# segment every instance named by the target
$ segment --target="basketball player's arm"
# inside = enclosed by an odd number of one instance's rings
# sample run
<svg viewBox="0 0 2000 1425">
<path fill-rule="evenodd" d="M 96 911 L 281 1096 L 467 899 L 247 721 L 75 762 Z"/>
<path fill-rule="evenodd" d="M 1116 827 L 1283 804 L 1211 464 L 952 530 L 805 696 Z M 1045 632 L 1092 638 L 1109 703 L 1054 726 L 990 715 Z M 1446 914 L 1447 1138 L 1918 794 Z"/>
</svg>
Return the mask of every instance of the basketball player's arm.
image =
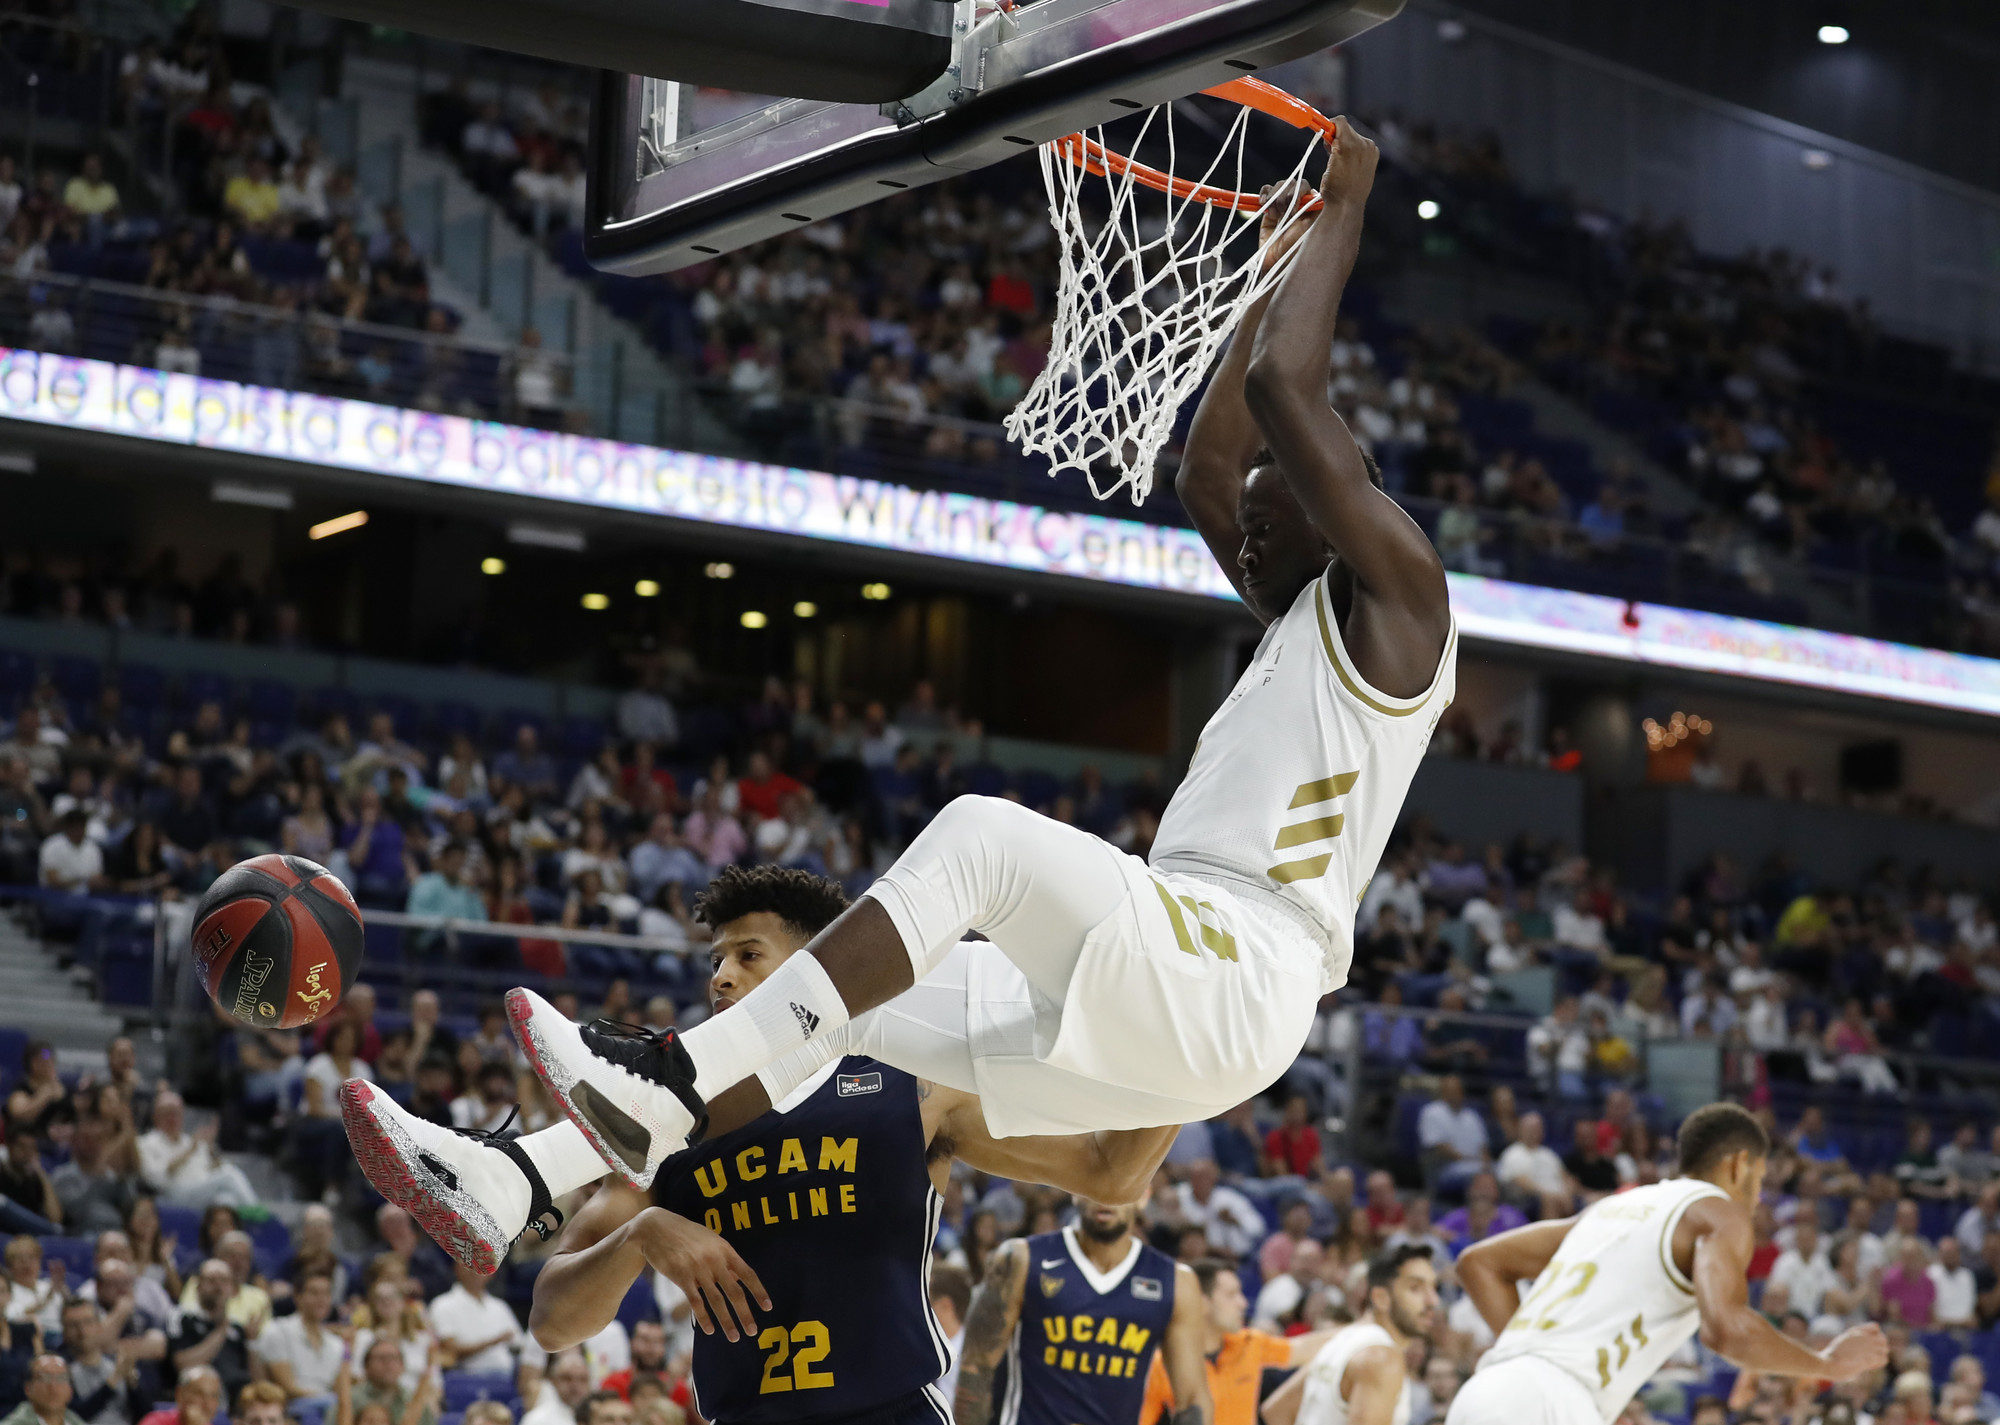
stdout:
<svg viewBox="0 0 2000 1425">
<path fill-rule="evenodd" d="M 1294 1371 L 1259 1407 L 1259 1418 L 1263 1425 L 1296 1425 L 1308 1372 L 1301 1369 Z"/>
<path fill-rule="evenodd" d="M 1391 1425 L 1404 1387 L 1407 1367 L 1403 1354 L 1392 1346 L 1379 1344 L 1358 1350 L 1346 1367 L 1341 1389 L 1347 1402 L 1349 1425 Z"/>
<path fill-rule="evenodd" d="M 1162 1355 L 1176 1403 L 1168 1425 L 1211 1425 L 1215 1415 L 1206 1366 L 1205 1341 L 1208 1324 L 1206 1301 L 1192 1267 L 1180 1263 L 1175 1270 L 1175 1293 L 1173 1310 L 1162 1346 Z"/>
<path fill-rule="evenodd" d="M 1018 1324 L 1023 1301 L 1028 1246 L 1023 1238 L 1004 1242 L 994 1250 L 985 1275 L 973 1297 L 967 1314 L 953 1413 L 955 1425 L 990 1425 L 993 1406 L 994 1376 Z"/>
<path fill-rule="evenodd" d="M 1467 1247 L 1457 1261 L 1455 1270 L 1462 1288 L 1472 1300 L 1480 1315 L 1497 1337 L 1520 1309 L 1519 1282 L 1535 1280 L 1554 1256 L 1577 1219 L 1571 1218 L 1535 1223 L 1500 1234 Z"/>
<path fill-rule="evenodd" d="M 1295 1370 L 1306 1366 L 1317 1354 L 1343 1328 L 1336 1326 L 1317 1331 L 1285 1338 L 1289 1351 L 1289 1358 L 1285 1364 Z"/>
<path fill-rule="evenodd" d="M 1241 545 L 1237 508 L 1245 478 L 1265 440 L 1244 399 L 1244 382 L 1257 332 L 1271 298 L 1269 292 L 1248 308 L 1199 401 L 1175 483 L 1175 493 L 1221 569 L 1240 593 L 1241 570 L 1236 558 Z M 1262 197 L 1267 206 L 1260 233 L 1260 261 L 1270 263 L 1302 238 L 1306 219 L 1280 229 L 1279 222 L 1297 204 L 1297 189 L 1276 194 L 1267 186 Z"/>
<path fill-rule="evenodd" d="M 1749 1302 L 1747 1273 L 1754 1247 L 1751 1217 L 1739 1205 L 1710 1197 L 1690 1205 L 1676 1229 L 1676 1253 L 1692 1235 L 1692 1277 L 1700 1315 L 1700 1339 L 1708 1347 L 1740 1367 L 1761 1373 L 1844 1381 L 1884 1365 L 1888 1358 L 1887 1340 L 1878 1324 L 1868 1323 L 1841 1333 L 1821 1351 L 1803 1345 L 1771 1325 Z"/>
<path fill-rule="evenodd" d="M 1177 1126 L 1068 1135 L 1035 1135 L 997 1139 L 988 1130 L 978 1096 L 934 1084 L 926 1086 L 930 1101 L 940 1111 L 932 1141 L 979 1171 L 1017 1181 L 1041 1183 L 1109 1205 L 1119 1206 L 1145 1201 L 1155 1174 L 1179 1130 Z"/>
<path fill-rule="evenodd" d="M 724 1239 L 707 1228 L 653 1205 L 648 1194 L 618 1181 L 606 1181 L 571 1221 L 535 1284 L 529 1327 L 538 1344 L 552 1353 L 574 1346 L 602 1331 L 616 1315 L 626 1293 L 649 1265 L 658 1270 L 685 1293 L 696 1325 L 706 1334 L 719 1328 L 729 1341 L 756 1330 L 749 1300 L 770 1311 L 771 1304 L 757 1276 Z"/>
<path fill-rule="evenodd" d="M 1441 560 L 1422 530 L 1390 497 L 1372 483 L 1353 435 L 1327 402 L 1327 373 L 1342 293 L 1358 254 L 1365 207 L 1377 160 L 1376 146 L 1342 119 L 1320 190 L 1324 204 L 1282 281 L 1258 333 L 1244 380 L 1244 398 L 1293 495 L 1320 535 L 1335 549 L 1368 595 L 1366 618 L 1351 621 L 1348 643 L 1363 676 L 1393 696 L 1414 696 L 1430 686 L 1449 626 L 1447 587 Z"/>
</svg>

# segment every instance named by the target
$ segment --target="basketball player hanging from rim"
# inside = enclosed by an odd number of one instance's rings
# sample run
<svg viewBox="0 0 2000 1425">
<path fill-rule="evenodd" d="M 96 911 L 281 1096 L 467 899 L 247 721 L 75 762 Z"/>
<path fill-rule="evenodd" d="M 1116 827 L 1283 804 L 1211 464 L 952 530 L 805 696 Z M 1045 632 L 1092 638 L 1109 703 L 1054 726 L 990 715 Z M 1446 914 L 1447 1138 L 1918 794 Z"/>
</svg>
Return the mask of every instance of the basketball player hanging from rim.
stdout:
<svg viewBox="0 0 2000 1425">
<path fill-rule="evenodd" d="M 1263 260 L 1292 243 L 1299 249 L 1267 305 L 1251 309 L 1212 381 L 1191 430 L 1179 491 L 1199 531 L 1266 633 L 1246 673 L 1206 727 L 1191 766 L 1161 819 L 1150 865 L 1086 833 L 1003 800 L 963 796 L 948 805 L 864 896 L 726 1015 L 659 1036 L 570 1022 L 530 990 L 512 991 L 509 1012 L 534 1068 L 605 1161 L 640 1187 L 699 1129 L 707 1100 L 786 1057 L 842 1054 L 850 1018 L 897 996 L 930 973 L 967 932 L 979 932 L 958 1004 L 934 1041 L 956 1049 L 900 1068 L 979 1096 L 995 1137 L 1149 1127 L 1209 1117 L 1267 1088 L 1295 1059 L 1322 995 L 1347 980 L 1356 903 L 1374 870 L 1435 724 L 1453 695 L 1456 633 L 1441 562 L 1418 527 L 1382 490 L 1372 464 L 1326 401 L 1326 374 L 1342 292 L 1356 259 L 1378 149 L 1342 120 L 1332 134 L 1317 214 L 1267 222 Z"/>
</svg>

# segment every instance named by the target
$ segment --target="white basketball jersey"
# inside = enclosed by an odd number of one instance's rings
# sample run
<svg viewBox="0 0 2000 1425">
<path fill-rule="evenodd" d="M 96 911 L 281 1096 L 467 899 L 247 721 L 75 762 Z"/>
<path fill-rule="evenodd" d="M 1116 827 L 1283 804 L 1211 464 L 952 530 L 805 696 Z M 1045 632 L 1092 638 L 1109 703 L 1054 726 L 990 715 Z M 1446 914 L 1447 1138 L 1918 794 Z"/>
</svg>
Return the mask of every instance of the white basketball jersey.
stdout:
<svg viewBox="0 0 2000 1425">
<path fill-rule="evenodd" d="M 1600 1199 L 1580 1217 L 1511 1320 L 1482 1359 L 1481 1367 L 1527 1356 L 1560 1368 L 1583 1384 L 1606 1421 L 1613 1421 L 1657 1369 L 1699 1329 L 1700 1317 L 1692 1284 L 1673 1261 L 1673 1235 L 1688 1206 L 1704 1198 L 1727 1196 L 1721 1188 L 1695 1179 L 1677 1178 Z"/>
<path fill-rule="evenodd" d="M 1165 809 L 1149 860 L 1157 868 L 1219 882 L 1281 908 L 1325 946 L 1328 990 L 1345 984 L 1352 957 L 1354 921 L 1359 900 L 1375 870 L 1436 724 L 1454 696 L 1457 625 L 1453 618 L 1432 685 L 1415 698 L 1392 698 L 1370 687 L 1352 666 L 1329 604 L 1325 575 L 1303 589 L 1288 612 L 1269 626 L 1247 670 L 1204 729 L 1186 777 Z"/>
<path fill-rule="evenodd" d="M 1295 1425 L 1349 1425 L 1349 1400 L 1342 1395 L 1342 1384 L 1348 1365 L 1358 1352 L 1370 1346 L 1385 1345 L 1395 1349 L 1394 1341 L 1382 1326 L 1372 1323 L 1354 1323 L 1335 1334 L 1307 1364 Z M 1391 1425 L 1407 1425 L 1411 1409 L 1409 1381 L 1405 1379 L 1392 1415 Z"/>
</svg>

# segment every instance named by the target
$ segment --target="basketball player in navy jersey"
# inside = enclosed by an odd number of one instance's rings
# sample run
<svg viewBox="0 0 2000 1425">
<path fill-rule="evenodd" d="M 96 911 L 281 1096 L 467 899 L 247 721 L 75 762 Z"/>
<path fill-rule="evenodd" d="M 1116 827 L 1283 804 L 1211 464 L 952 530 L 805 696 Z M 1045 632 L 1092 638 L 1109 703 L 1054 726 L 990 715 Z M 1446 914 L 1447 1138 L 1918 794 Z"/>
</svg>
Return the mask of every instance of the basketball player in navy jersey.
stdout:
<svg viewBox="0 0 2000 1425">
<path fill-rule="evenodd" d="M 1204 1361 L 1205 1301 L 1194 1271 L 1146 1244 L 1135 1229 L 1138 1206 L 1112 1206 L 1080 1200 L 1078 1221 L 1060 1231 L 1008 1241 L 997 1247 L 969 1311 L 954 1410 L 956 1425 L 990 1425 L 996 1407 L 995 1374 L 1005 1364 L 997 1405 L 1001 1425 L 1131 1425 L 1138 1420 L 1154 1350 L 1162 1353 L 1176 1403 L 1171 1425 L 1204 1425 L 1212 1417 Z"/>
<path fill-rule="evenodd" d="M 552 1352 L 588 1338 L 609 1322 L 632 1282 L 651 1265 L 686 1292 L 701 1333 L 694 1342 L 693 1381 L 699 1413 L 720 1425 L 766 1425 L 839 1418 L 843 1425 L 950 1425 L 949 1406 L 934 1384 L 951 1364 L 945 1337 L 930 1310 L 928 1275 L 944 1185 L 954 1155 L 987 1172 L 1061 1185 L 1123 1182 L 1138 1196 L 1174 1135 L 1171 1129 L 996 1141 L 987 1132 L 976 1097 L 925 1082 L 871 1058 L 851 1055 L 815 1071 L 763 1113 L 761 1099 L 732 1127 L 720 1098 L 710 1131 L 646 1194 L 612 1177 L 578 1214 L 536 1284 L 530 1328 Z M 696 915 L 715 928 L 709 999 L 719 1014 L 731 1007 L 847 906 L 838 885 L 803 871 L 764 867 L 726 871 L 696 904 Z"/>
</svg>

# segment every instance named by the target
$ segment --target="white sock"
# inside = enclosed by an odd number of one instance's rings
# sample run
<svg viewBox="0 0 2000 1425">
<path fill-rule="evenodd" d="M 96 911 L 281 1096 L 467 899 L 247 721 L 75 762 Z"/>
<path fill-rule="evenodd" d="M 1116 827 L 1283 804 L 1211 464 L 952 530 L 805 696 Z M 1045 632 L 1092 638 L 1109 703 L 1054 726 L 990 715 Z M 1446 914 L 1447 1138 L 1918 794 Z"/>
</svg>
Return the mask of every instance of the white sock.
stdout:
<svg viewBox="0 0 2000 1425">
<path fill-rule="evenodd" d="M 734 1006 L 694 1026 L 682 1037 L 697 1070 L 696 1092 L 708 1100 L 790 1052 L 845 1026 L 850 1021 L 846 1005 L 818 959 L 810 953 L 797 953 Z"/>
<path fill-rule="evenodd" d="M 825 1066 L 838 1058 L 853 1052 L 876 1012 L 870 1011 L 840 1028 L 820 1033 L 800 1047 L 782 1055 L 758 1071 L 756 1077 L 763 1086 L 771 1104 L 775 1107 Z"/>
<path fill-rule="evenodd" d="M 516 1143 L 541 1176 L 551 1199 L 556 1199 L 599 1180 L 608 1173 L 607 1165 L 581 1130 L 566 1117 L 551 1127 L 519 1137 Z"/>
</svg>

